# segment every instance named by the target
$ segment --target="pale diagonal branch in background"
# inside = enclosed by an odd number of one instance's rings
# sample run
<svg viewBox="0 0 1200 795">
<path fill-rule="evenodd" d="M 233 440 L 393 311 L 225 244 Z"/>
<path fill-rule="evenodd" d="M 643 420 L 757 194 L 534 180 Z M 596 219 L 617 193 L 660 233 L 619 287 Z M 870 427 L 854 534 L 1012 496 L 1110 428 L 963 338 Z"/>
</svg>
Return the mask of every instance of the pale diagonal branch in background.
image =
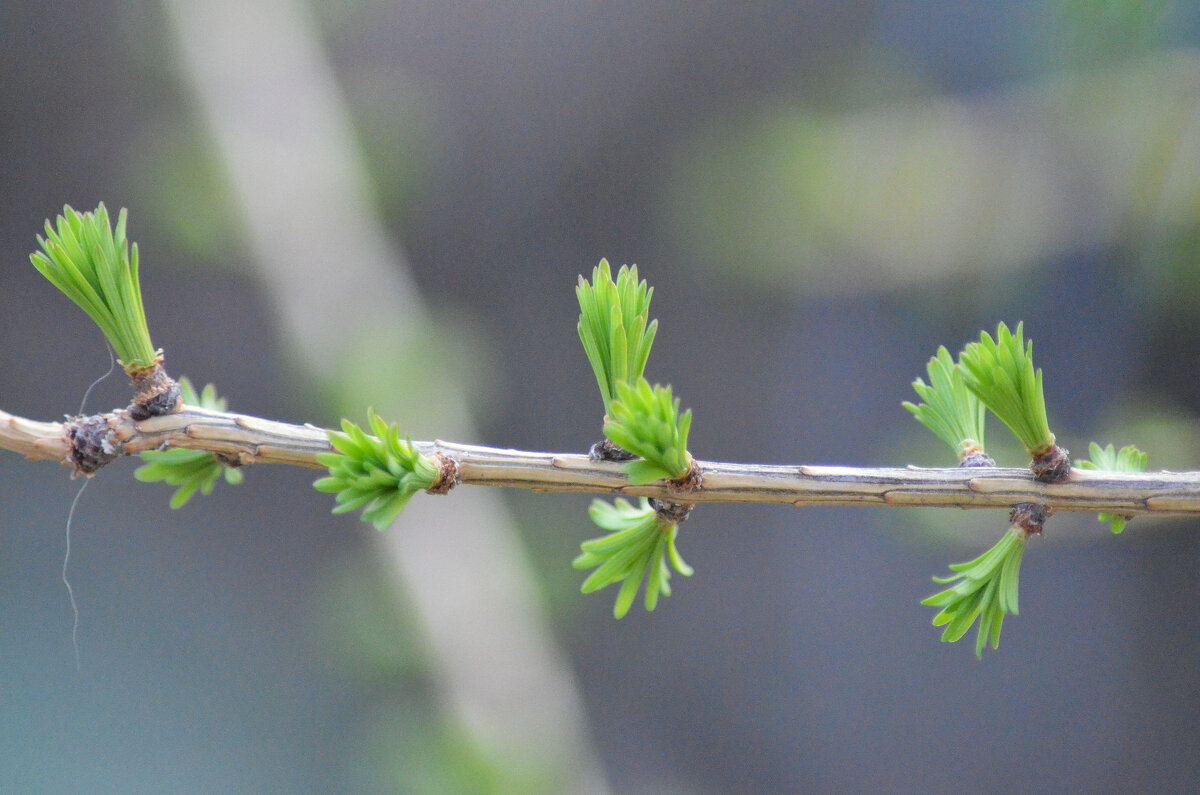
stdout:
<svg viewBox="0 0 1200 795">
<path fill-rule="evenodd" d="M 417 341 L 431 328 L 430 316 L 401 251 L 384 228 L 339 80 L 313 19 L 314 6 L 295 0 L 263 0 L 259 2 L 166 0 L 167 19 L 174 34 L 173 62 L 192 92 L 233 190 L 241 234 L 253 256 L 249 258 L 272 303 L 279 333 L 299 370 L 313 386 L 336 387 L 354 404 L 374 386 L 348 363 L 363 355 L 376 367 L 410 361 L 427 362 Z M 406 508 L 402 532 L 380 534 L 374 540 L 393 573 L 392 585 L 420 619 L 435 693 L 449 715 L 490 758 L 516 760 L 526 769 L 552 771 L 564 792 L 603 792 L 609 789 L 589 734 L 584 701 L 569 662 L 557 644 L 533 583 L 530 564 L 508 513 L 491 492 L 480 490 L 427 512 L 428 500 Z M 404 404 L 404 417 L 423 410 L 451 433 L 473 436 L 464 388 L 448 375 L 434 397 L 392 395 L 374 404 L 388 413 Z"/>
</svg>

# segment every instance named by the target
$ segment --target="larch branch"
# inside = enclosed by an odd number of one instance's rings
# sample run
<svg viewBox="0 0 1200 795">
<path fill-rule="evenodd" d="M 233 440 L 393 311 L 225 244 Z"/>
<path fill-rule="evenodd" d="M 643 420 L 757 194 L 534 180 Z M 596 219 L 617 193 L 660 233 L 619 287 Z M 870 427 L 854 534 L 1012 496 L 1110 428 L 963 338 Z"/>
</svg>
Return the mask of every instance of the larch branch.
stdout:
<svg viewBox="0 0 1200 795">
<path fill-rule="evenodd" d="M 691 503 L 732 502 L 808 505 L 867 505 L 978 508 L 1008 508 L 1022 502 L 1041 504 L 1056 510 L 1134 515 L 1200 515 L 1200 472 L 1148 472 L 1126 473 L 1073 469 L 1067 480 L 1051 484 L 1036 481 L 1028 470 L 1012 468 L 966 468 L 868 467 L 744 464 L 697 461 L 704 478 L 700 488 L 682 494 L 664 482 L 632 486 L 619 463 L 594 460 L 583 454 L 535 452 L 435 441 L 414 443 L 425 454 L 441 453 L 457 462 L 459 483 L 535 490 L 654 497 Z M 320 469 L 315 456 L 331 450 L 326 430 L 309 424 L 296 425 L 239 414 L 210 411 L 189 406 L 174 414 L 134 422 L 125 410 L 105 414 L 113 440 L 126 455 L 159 449 L 184 448 L 211 452 L 243 464 L 286 464 Z M 33 459 L 56 460 L 70 466 L 68 423 L 32 421 L 0 411 L 0 447 Z"/>
</svg>

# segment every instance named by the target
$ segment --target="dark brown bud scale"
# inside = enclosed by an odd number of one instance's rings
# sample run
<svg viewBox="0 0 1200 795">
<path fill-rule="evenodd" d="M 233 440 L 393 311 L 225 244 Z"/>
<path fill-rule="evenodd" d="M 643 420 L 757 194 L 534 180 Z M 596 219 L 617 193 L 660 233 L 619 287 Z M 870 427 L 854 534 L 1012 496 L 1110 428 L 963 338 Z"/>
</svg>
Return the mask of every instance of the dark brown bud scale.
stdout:
<svg viewBox="0 0 1200 795">
<path fill-rule="evenodd" d="M 438 477 L 430 487 L 426 489 L 426 493 L 434 495 L 445 495 L 460 482 L 457 461 L 439 452 L 432 455 L 439 467 Z"/>
<path fill-rule="evenodd" d="M 671 524 L 678 524 L 687 520 L 694 506 L 688 503 L 678 503 L 656 498 L 649 498 L 648 503 L 661 521 Z"/>
<path fill-rule="evenodd" d="M 1028 534 L 1038 534 L 1042 533 L 1045 521 L 1053 513 L 1053 509 L 1037 503 L 1019 503 L 1010 510 L 1010 524 L 1023 530 Z"/>
<path fill-rule="evenodd" d="M 593 460 L 621 462 L 634 460 L 636 456 L 613 443 L 607 439 L 605 439 L 592 445 L 588 453 L 589 457 Z"/>
<path fill-rule="evenodd" d="M 995 461 L 981 449 L 976 449 L 970 451 L 963 456 L 959 463 L 959 468 L 968 468 L 995 467 Z"/>
<path fill-rule="evenodd" d="M 182 404 L 179 386 L 167 373 L 160 361 L 151 367 L 129 374 L 135 389 L 134 401 L 129 406 L 130 417 L 137 422 L 155 416 L 167 415 L 179 410 Z"/>
<path fill-rule="evenodd" d="M 83 416 L 67 422 L 67 432 L 71 442 L 70 461 L 75 467 L 77 473 L 82 473 L 90 476 L 107 464 L 121 456 L 124 452 L 121 443 L 115 439 L 107 417 L 102 415 Z"/>
<path fill-rule="evenodd" d="M 1067 479 L 1071 471 L 1071 461 L 1067 450 L 1055 444 L 1050 451 L 1042 455 L 1034 457 L 1030 467 L 1036 480 L 1046 483 L 1054 483 Z"/>
</svg>

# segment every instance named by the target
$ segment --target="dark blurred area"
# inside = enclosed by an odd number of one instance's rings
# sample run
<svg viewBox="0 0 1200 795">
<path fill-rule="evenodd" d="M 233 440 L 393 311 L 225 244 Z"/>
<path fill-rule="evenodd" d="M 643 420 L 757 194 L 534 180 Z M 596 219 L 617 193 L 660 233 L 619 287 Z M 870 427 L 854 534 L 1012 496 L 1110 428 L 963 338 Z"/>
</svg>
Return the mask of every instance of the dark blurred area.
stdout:
<svg viewBox="0 0 1200 795">
<path fill-rule="evenodd" d="M 939 344 L 955 349 L 995 323 L 1023 320 L 1044 376 L 1052 429 L 1081 458 L 1089 441 L 1141 446 L 1154 468 L 1200 469 L 1200 8 L 1171 2 L 391 3 L 363 0 L 295 7 L 279 0 L 257 10 L 298 9 L 310 23 L 308 46 L 331 66 L 381 223 L 439 328 L 454 330 L 444 366 L 466 385 L 480 438 L 455 440 L 536 450 L 583 451 L 599 434 L 602 407 L 576 334 L 575 280 L 600 260 L 636 264 L 655 289 L 651 313 L 661 324 L 646 376 L 670 384 L 694 412 L 690 446 L 699 459 L 853 465 L 948 465 L 947 453 L 899 407 Z M 921 600 L 948 566 L 990 547 L 1007 525 L 1004 514 L 951 511 L 702 506 L 680 530 L 680 551 L 697 572 L 655 610 L 612 620 L 612 592 L 584 597 L 569 562 L 593 528 L 582 497 L 504 493 L 538 578 L 533 587 L 585 705 L 584 728 L 612 792 L 1188 791 L 1199 777 L 1200 528 L 1194 521 L 1137 519 L 1118 537 L 1091 516 L 1055 516 L 1025 557 L 1020 615 L 1007 620 L 1000 649 L 976 662 L 968 642 L 942 645 Z M 167 487 L 136 484 L 131 461 L 109 466 L 81 495 L 71 533 L 70 577 L 80 609 L 81 671 L 75 671 L 71 609 L 61 580 L 67 515 L 78 486 L 66 470 L 1 453 L 0 474 L 0 790 L 13 792 L 560 791 L 582 788 L 569 774 L 527 776 L 484 754 L 446 707 L 405 586 L 377 562 L 371 527 L 330 513 L 331 500 L 309 488 L 314 473 L 263 467 L 246 472 L 246 483 L 169 511 Z M 230 176 L 177 53 L 180 23 L 165 6 L 137 2 L 0 3 L 0 408 L 39 420 L 68 415 L 109 362 L 100 333 L 28 265 L 38 231 L 61 207 L 128 206 L 151 332 L 174 373 L 216 383 L 235 411 L 333 426 L 344 409 L 363 417 L 373 395 L 347 410 L 294 366 L 270 282 L 253 269 Z M 91 393 L 92 412 L 125 403 L 125 385 L 113 376 Z M 1011 466 L 1022 457 L 993 421 L 988 446 Z M 421 356 L 380 369 L 423 374 Z"/>
</svg>

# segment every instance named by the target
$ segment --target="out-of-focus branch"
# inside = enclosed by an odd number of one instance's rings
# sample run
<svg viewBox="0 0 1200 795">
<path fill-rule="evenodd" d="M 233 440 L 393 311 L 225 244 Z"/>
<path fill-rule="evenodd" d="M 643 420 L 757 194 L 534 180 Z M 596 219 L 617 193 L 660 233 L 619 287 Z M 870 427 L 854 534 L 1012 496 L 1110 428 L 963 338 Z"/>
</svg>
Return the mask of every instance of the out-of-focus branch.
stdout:
<svg viewBox="0 0 1200 795">
<path fill-rule="evenodd" d="M 273 305 L 273 314 L 291 358 L 310 383 L 355 403 L 379 384 L 347 364 L 359 356 L 396 366 L 422 347 L 410 343 L 429 331 L 430 315 L 407 268 L 404 254 L 383 227 L 341 89 L 311 17 L 312 6 L 293 0 L 265 0 L 261 2 L 165 0 L 181 73 L 210 132 L 236 201 L 241 234 Z M 383 533 L 374 540 L 396 576 L 395 585 L 420 618 L 431 661 L 430 671 L 445 712 L 495 759 L 519 759 L 527 770 L 559 770 L 563 790 L 585 792 L 608 790 L 588 734 L 584 705 L 568 662 L 557 646 L 531 582 L 529 564 L 506 509 L 489 490 L 473 490 L 456 500 L 410 505 L 401 521 L 404 532 Z M 423 409 L 451 434 L 473 437 L 464 390 L 447 377 L 439 387 L 435 405 L 403 405 L 396 395 L 373 401 L 382 412 L 411 417 Z"/>
</svg>

